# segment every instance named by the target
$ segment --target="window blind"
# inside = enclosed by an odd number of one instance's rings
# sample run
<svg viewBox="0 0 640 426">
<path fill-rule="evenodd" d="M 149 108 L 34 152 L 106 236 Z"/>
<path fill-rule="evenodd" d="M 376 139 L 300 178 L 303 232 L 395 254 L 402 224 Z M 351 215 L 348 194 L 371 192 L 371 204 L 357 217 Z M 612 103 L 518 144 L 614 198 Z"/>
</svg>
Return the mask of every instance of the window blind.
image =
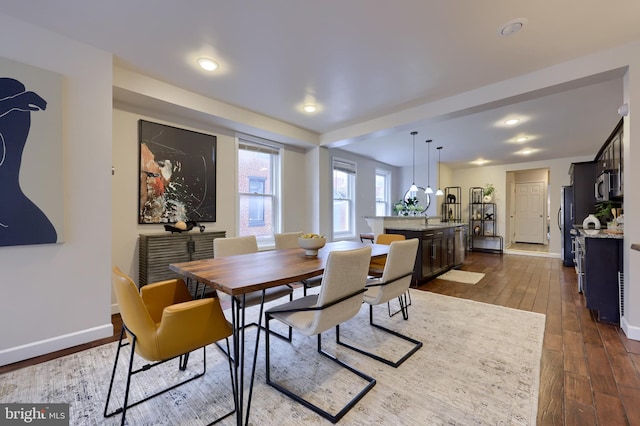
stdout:
<svg viewBox="0 0 640 426">
<path fill-rule="evenodd" d="M 348 174 L 356 175 L 356 164 L 351 162 L 349 162 L 344 160 L 334 159 L 333 162 L 333 169 L 336 170 L 344 172 Z"/>
</svg>

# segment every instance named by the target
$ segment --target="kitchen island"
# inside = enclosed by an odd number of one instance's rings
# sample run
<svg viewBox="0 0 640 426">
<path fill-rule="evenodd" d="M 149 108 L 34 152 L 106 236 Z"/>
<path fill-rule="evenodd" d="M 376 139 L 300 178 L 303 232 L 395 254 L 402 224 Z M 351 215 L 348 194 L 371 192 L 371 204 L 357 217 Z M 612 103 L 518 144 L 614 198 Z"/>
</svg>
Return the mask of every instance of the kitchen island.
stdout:
<svg viewBox="0 0 640 426">
<path fill-rule="evenodd" d="M 407 239 L 418 238 L 421 242 L 418 248 L 412 285 L 416 286 L 429 280 L 453 268 L 461 265 L 464 261 L 467 248 L 466 244 L 468 232 L 468 225 L 460 223 L 442 223 L 413 225 L 409 223 L 403 225 L 390 225 L 385 228 L 385 233 L 404 235 Z"/>
<path fill-rule="evenodd" d="M 605 230 L 599 230 L 585 229 L 577 226 L 575 227 L 579 234 L 576 238 L 576 267 L 578 275 L 579 287 L 585 297 L 587 308 L 596 312 L 599 321 L 616 324 L 620 322 L 621 310 L 620 302 L 624 297 L 623 260 L 623 234 L 610 233 Z"/>
</svg>

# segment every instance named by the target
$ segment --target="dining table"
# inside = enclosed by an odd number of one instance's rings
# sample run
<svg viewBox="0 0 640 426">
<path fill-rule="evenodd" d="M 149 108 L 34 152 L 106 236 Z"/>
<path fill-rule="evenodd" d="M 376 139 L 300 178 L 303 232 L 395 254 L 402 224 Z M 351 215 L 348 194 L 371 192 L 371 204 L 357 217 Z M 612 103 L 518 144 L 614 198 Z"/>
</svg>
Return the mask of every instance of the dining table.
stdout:
<svg viewBox="0 0 640 426">
<path fill-rule="evenodd" d="M 233 330 L 233 363 L 235 400 L 237 404 L 236 417 L 236 425 L 248 424 L 260 332 L 260 326 L 255 338 L 255 349 L 248 392 L 245 402 L 244 376 L 245 364 L 245 348 L 248 344 L 245 333 L 245 306 L 244 299 L 247 294 L 277 286 L 296 283 L 302 280 L 322 275 L 330 252 L 356 249 L 366 246 L 371 247 L 371 259 L 387 256 L 390 245 L 363 243 L 359 241 L 337 241 L 328 243 L 318 251 L 317 256 L 308 256 L 302 248 L 257 251 L 253 253 L 170 264 L 169 268 L 181 276 L 231 296 L 231 315 Z M 264 300 L 260 307 L 259 325 L 261 324 Z"/>
</svg>

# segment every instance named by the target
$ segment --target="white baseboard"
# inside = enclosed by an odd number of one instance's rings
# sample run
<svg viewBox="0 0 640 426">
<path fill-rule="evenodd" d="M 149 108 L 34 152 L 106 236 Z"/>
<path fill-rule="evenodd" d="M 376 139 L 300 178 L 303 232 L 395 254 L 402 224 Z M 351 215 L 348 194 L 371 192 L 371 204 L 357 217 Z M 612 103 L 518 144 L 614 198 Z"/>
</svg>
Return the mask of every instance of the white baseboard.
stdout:
<svg viewBox="0 0 640 426">
<path fill-rule="evenodd" d="M 622 329 L 627 337 L 628 338 L 632 340 L 640 341 L 640 327 L 634 326 L 631 325 L 627 322 L 625 317 L 622 317 L 620 321 L 620 325 Z"/>
<path fill-rule="evenodd" d="M 113 303 L 111 306 L 111 313 L 112 315 L 121 313 L 120 312 L 119 309 L 119 305 L 117 303 Z"/>
<path fill-rule="evenodd" d="M 6 365 L 49 353 L 112 336 L 113 334 L 113 325 L 110 323 L 101 326 L 51 338 L 11 348 L 0 350 L 0 366 Z"/>
</svg>

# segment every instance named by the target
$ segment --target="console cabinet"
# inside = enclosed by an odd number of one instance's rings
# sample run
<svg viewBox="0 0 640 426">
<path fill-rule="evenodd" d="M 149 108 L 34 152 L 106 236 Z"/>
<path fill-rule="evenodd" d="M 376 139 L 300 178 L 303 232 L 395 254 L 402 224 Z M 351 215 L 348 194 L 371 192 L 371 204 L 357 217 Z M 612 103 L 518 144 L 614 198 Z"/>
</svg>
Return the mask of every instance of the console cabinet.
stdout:
<svg viewBox="0 0 640 426">
<path fill-rule="evenodd" d="M 218 238 L 224 238 L 227 233 L 223 231 L 214 231 L 210 232 L 201 232 L 139 234 L 139 287 L 162 280 L 180 278 L 178 274 L 170 270 L 168 265 L 174 263 L 213 258 L 213 239 Z"/>
</svg>

